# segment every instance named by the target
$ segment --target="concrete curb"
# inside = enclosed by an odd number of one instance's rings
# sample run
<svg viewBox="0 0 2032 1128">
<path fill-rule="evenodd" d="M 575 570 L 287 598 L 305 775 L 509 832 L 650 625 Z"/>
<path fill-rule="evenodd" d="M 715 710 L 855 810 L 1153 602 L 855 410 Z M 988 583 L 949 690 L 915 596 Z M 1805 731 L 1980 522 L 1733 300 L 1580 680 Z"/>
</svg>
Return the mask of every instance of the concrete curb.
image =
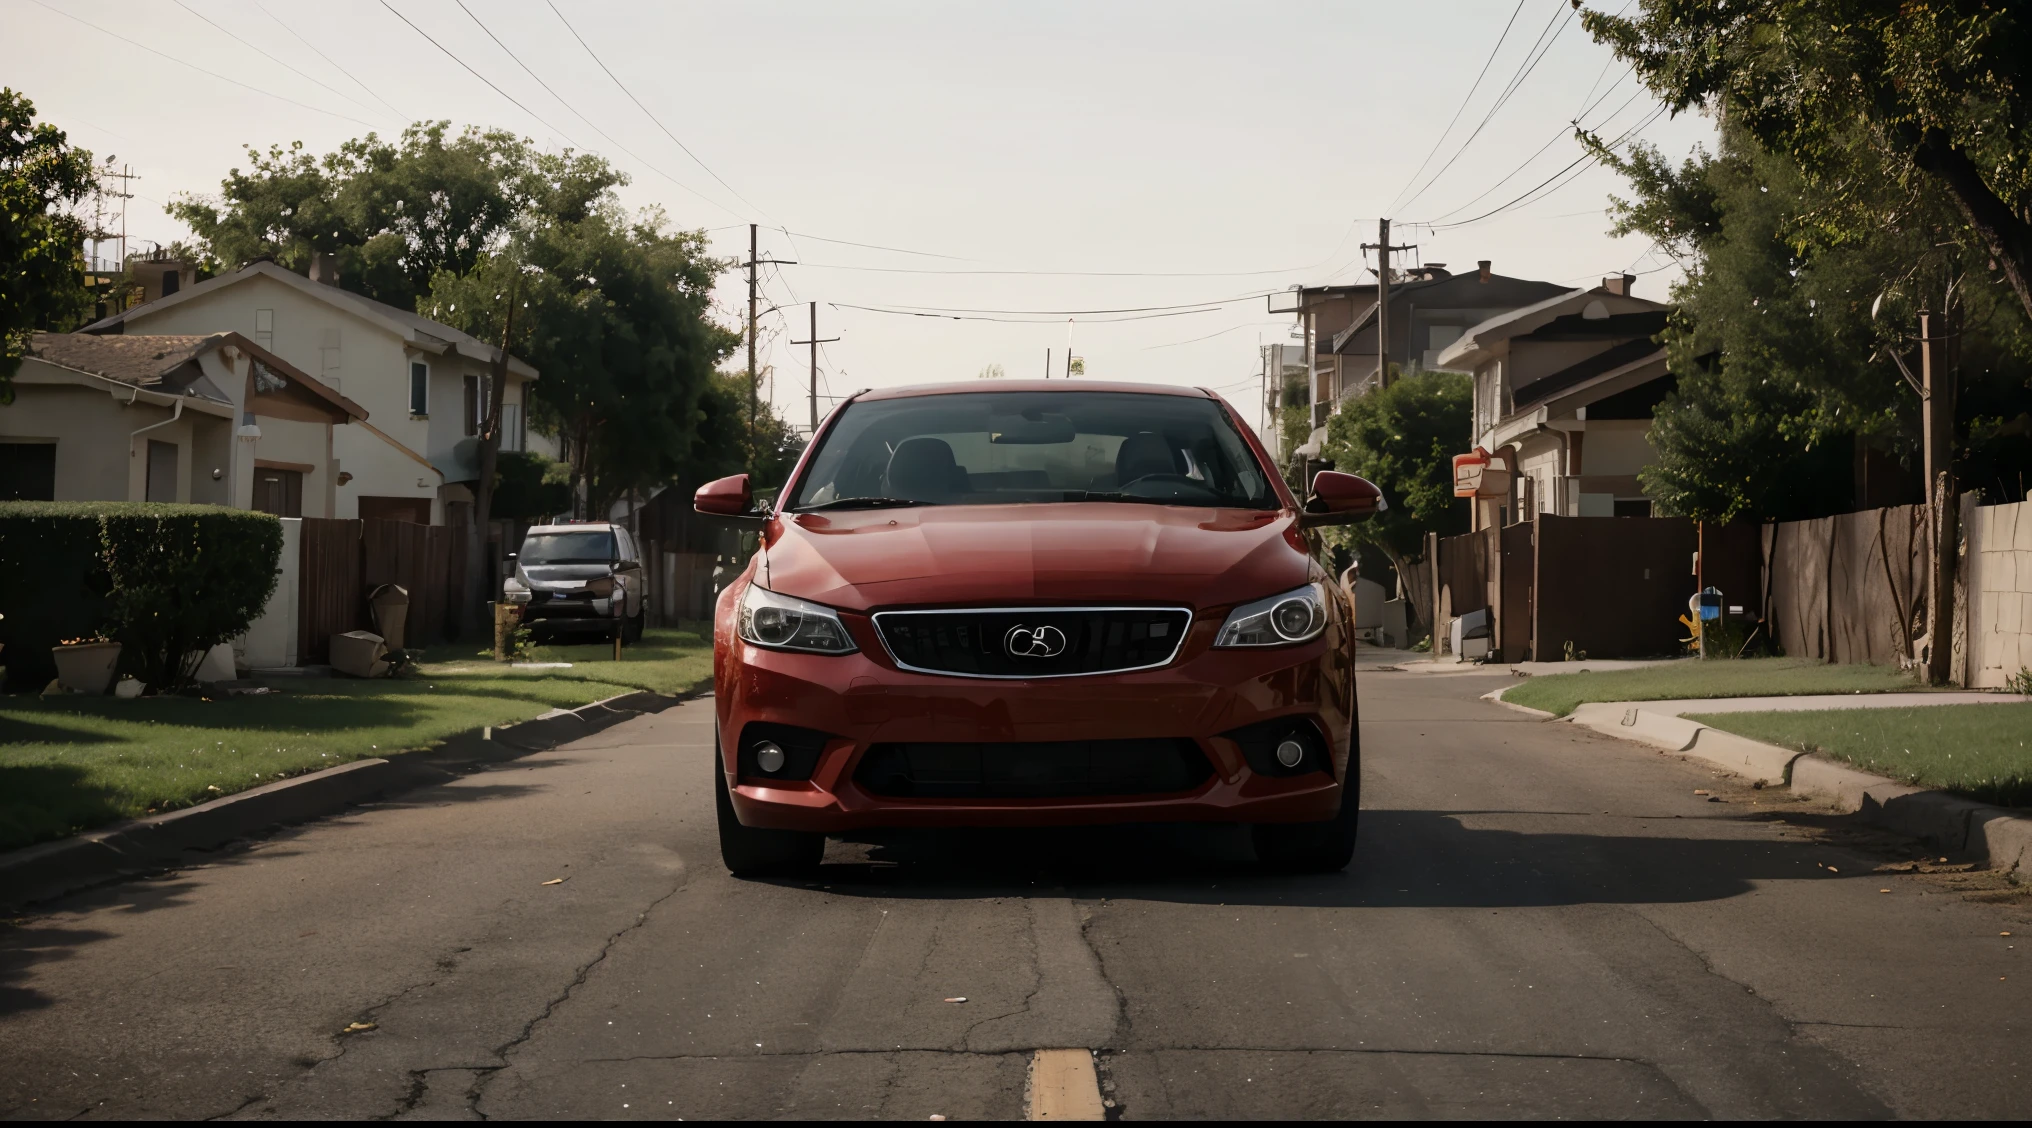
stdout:
<svg viewBox="0 0 2032 1128">
<path fill-rule="evenodd" d="M 1516 688 L 1517 683 L 1481 695 L 1482 699 L 1511 710 L 1525 714 L 1540 720 L 1559 720 L 1558 716 L 1550 712 L 1510 702 L 1504 699 L 1503 695 L 1510 689 Z"/>
<path fill-rule="evenodd" d="M 1816 756 L 1756 741 L 1675 716 L 1646 710 L 1641 702 L 1582 704 L 1566 720 L 1604 734 L 1697 758 L 1770 786 L 1786 786 L 1796 793 L 1827 801 L 1871 824 L 1924 841 L 1941 850 L 1963 853 L 1988 861 L 1993 868 L 2021 882 L 2032 882 L 2032 816 L 1933 790 L 1925 790 Z"/>
<path fill-rule="evenodd" d="M 355 804 L 455 778 L 483 766 L 558 747 L 633 717 L 655 713 L 703 695 L 705 690 L 676 697 L 639 690 L 569 710 L 557 710 L 519 724 L 462 731 L 431 747 L 386 758 L 363 759 L 229 795 L 189 808 L 126 822 L 0 855 L 0 907 L 11 909 L 131 875 L 150 872 L 179 864 L 185 851 L 211 849 L 241 838 L 333 814 Z"/>
</svg>

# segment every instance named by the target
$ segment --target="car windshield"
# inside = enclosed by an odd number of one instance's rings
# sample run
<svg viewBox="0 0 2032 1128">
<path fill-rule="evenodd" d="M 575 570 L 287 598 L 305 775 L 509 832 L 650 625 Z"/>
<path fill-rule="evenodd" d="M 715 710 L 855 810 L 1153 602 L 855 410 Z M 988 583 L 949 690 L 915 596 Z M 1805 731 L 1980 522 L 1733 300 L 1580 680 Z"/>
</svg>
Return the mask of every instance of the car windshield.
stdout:
<svg viewBox="0 0 2032 1128">
<path fill-rule="evenodd" d="M 524 565 L 607 564 L 617 559 L 613 534 L 605 529 L 557 533 L 531 533 L 525 540 L 518 556 L 518 562 Z"/>
<path fill-rule="evenodd" d="M 1211 399 L 1165 394 L 1070 391 L 942 394 L 852 402 L 824 436 L 786 509 L 795 510 L 863 508 L 933 504 L 998 504 L 1065 501 L 1140 502 L 1203 507 L 1277 508 L 1279 502 L 1267 474 L 1220 405 Z"/>
</svg>

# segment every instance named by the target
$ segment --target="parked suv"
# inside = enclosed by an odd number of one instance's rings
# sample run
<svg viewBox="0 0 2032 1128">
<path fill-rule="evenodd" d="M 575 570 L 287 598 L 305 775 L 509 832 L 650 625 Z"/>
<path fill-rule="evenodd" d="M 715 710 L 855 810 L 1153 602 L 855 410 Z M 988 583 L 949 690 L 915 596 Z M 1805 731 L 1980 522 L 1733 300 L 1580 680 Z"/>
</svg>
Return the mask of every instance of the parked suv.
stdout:
<svg viewBox="0 0 2032 1128">
<path fill-rule="evenodd" d="M 643 630 L 645 575 L 637 546 L 625 527 L 602 522 L 532 526 L 518 551 L 509 558 L 515 570 L 504 582 L 504 601 L 524 606 L 524 621 L 535 633 L 612 632 L 618 619 L 625 641 L 639 640 Z"/>
</svg>

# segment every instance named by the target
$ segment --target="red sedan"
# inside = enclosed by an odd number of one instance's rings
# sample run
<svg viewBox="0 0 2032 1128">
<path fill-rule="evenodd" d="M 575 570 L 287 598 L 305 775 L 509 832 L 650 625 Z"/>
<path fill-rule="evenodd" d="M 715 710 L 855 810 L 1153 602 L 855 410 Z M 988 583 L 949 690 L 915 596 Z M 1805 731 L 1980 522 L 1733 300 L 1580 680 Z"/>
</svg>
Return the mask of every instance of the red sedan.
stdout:
<svg viewBox="0 0 2032 1128">
<path fill-rule="evenodd" d="M 715 625 L 719 829 L 724 861 L 735 874 L 787 873 L 818 864 L 826 835 L 879 827 L 1036 826 L 1157 821 L 1252 823 L 1258 857 L 1277 868 L 1320 871 L 1344 868 L 1354 848 L 1358 801 L 1352 613 L 1346 596 L 1313 557 L 1309 529 L 1382 510 L 1380 491 L 1356 476 L 1322 471 L 1301 505 L 1231 407 L 1205 390 L 1028 380 L 862 392 L 839 407 L 821 427 L 771 510 L 756 511 L 745 474 L 705 485 L 694 498 L 700 512 L 760 523 L 762 547 L 718 601 Z"/>
</svg>

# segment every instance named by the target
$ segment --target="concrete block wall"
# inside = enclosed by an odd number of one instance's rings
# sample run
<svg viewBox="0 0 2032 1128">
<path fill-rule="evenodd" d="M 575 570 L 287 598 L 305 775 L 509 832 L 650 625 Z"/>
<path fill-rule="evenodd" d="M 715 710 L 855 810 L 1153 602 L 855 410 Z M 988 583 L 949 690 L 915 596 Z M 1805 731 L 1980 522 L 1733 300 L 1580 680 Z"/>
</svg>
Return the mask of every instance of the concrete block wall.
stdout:
<svg viewBox="0 0 2032 1128">
<path fill-rule="evenodd" d="M 2032 668 L 2032 501 L 1979 508 L 1968 525 L 1966 596 L 1969 602 L 1968 627 L 1969 683 L 1974 688 L 2002 687 L 2007 679 L 2022 669 Z"/>
</svg>

